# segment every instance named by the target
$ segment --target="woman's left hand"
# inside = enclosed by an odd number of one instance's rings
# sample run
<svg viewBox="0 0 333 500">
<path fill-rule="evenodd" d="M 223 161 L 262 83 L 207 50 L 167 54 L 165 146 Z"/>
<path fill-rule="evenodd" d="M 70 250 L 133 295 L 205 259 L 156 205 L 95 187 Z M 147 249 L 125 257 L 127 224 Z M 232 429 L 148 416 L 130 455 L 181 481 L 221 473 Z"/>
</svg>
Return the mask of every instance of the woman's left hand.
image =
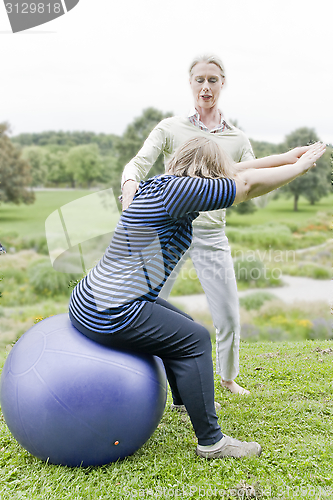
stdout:
<svg viewBox="0 0 333 500">
<path fill-rule="evenodd" d="M 313 145 L 309 145 L 311 146 L 297 147 L 285 153 L 284 154 L 286 162 L 285 164 L 292 164 L 296 162 L 300 157 L 310 149 Z"/>
<path fill-rule="evenodd" d="M 316 160 L 317 160 L 325 153 L 326 149 L 326 145 L 320 142 L 316 143 L 311 145 L 307 151 L 302 155 L 300 159 L 298 159 L 297 163 L 302 167 L 303 173 L 305 173 L 310 169 L 316 166 Z"/>
</svg>

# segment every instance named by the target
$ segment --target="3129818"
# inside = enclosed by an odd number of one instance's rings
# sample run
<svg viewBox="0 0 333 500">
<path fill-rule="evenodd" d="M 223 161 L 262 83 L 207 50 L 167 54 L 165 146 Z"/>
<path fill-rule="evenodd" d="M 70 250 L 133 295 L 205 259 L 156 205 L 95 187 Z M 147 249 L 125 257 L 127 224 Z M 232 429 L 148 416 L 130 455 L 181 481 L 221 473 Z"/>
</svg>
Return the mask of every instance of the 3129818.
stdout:
<svg viewBox="0 0 333 500">
<path fill-rule="evenodd" d="M 15 3 L 6 3 L 5 5 L 8 15 L 14 12 L 20 14 L 18 13 L 27 14 L 34 14 L 38 13 L 40 14 L 49 13 L 53 13 L 57 14 L 61 13 L 61 3 L 55 3 L 54 4 L 48 3 L 43 3 L 41 2 L 37 3 L 33 2 L 29 3 L 21 3 L 23 4 Z"/>
</svg>

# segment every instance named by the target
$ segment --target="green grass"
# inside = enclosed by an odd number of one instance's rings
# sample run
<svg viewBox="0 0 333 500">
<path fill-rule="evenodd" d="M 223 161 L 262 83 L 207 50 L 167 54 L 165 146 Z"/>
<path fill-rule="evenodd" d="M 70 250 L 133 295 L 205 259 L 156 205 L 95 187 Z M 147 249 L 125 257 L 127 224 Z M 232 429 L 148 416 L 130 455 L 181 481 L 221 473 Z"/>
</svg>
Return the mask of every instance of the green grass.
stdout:
<svg viewBox="0 0 333 500">
<path fill-rule="evenodd" d="M 57 209 L 62 206 L 81 197 L 91 194 L 91 191 L 86 190 L 64 191 L 59 190 L 57 191 L 37 191 L 35 204 L 27 205 L 0 204 L 0 234 L 3 235 L 15 233 L 22 238 L 31 237 L 45 237 L 45 221 L 50 214 Z M 4 245 L 5 238 L 4 237 L 2 241 Z"/>
<path fill-rule="evenodd" d="M 238 226 L 259 225 L 273 222 L 288 225 L 303 226 L 307 225 L 309 219 L 316 216 L 317 212 L 330 213 L 332 216 L 333 210 L 333 194 L 323 198 L 315 205 L 311 205 L 302 195 L 299 200 L 297 213 L 293 209 L 293 198 L 286 198 L 281 194 L 278 199 L 271 200 L 265 208 L 256 210 L 254 213 L 240 215 L 233 211 L 227 211 L 227 226 Z"/>
<path fill-rule="evenodd" d="M 36 191 L 36 202 L 31 205 L 22 205 L 4 204 L 0 205 L 0 221 L 1 219 L 0 232 L 1 235 L 14 232 L 23 237 L 38 237 L 44 235 L 44 226 L 46 218 L 56 209 L 74 200 L 92 193 L 88 190 L 62 191 L 58 191 Z M 298 212 L 293 212 L 292 199 L 286 199 L 281 196 L 276 200 L 271 200 L 267 206 L 263 209 L 258 209 L 255 213 L 240 215 L 232 211 L 227 213 L 227 226 L 239 226 L 258 225 L 274 222 L 281 224 L 294 224 L 298 226 L 307 224 L 309 219 L 316 216 L 317 212 L 325 212 L 332 213 L 333 199 L 333 195 L 323 198 L 316 205 L 311 205 L 302 196 L 300 199 Z"/>
<path fill-rule="evenodd" d="M 0 416 L 0 500 L 86 500 L 140 498 L 201 498 L 230 500 L 236 498 L 304 499 L 333 498 L 332 463 L 333 450 L 331 436 L 333 409 L 332 397 L 333 363 L 333 341 L 317 341 L 289 342 L 241 343 L 241 373 L 237 381 L 251 390 L 251 396 L 247 398 L 235 397 L 222 390 L 215 378 L 216 398 L 222 405 L 219 421 L 224 432 L 240 439 L 255 439 L 263 445 L 263 455 L 258 459 L 204 461 L 194 455 L 196 440 L 188 418 L 171 412 L 169 408 L 170 398 L 160 424 L 149 441 L 131 457 L 120 462 L 96 468 L 70 468 L 46 464 L 35 458 L 19 446 Z M 5 296 L 0 301 L 0 363 L 4 361 L 11 344 L 33 324 L 36 317 L 45 317 L 67 311 L 68 296 L 41 296 L 30 288 L 27 269 L 41 256 L 30 250 L 0 256 L 0 261 L 5 278 L 1 284 Z M 252 326 L 252 337 L 269 334 L 275 340 L 293 331 L 304 337 L 311 334 L 311 321 L 323 339 L 329 319 L 326 305 L 299 308 L 289 307 L 264 296 L 246 299 L 241 310 L 242 322 Z M 300 240 L 307 231 L 316 231 L 328 239 L 332 236 L 327 230 L 327 220 L 332 210 L 333 195 L 312 206 L 301 199 L 298 213 L 293 212 L 291 199 L 272 200 L 266 208 L 249 215 L 230 214 L 227 218 L 227 226 L 236 227 L 273 223 L 286 225 Z M 37 192 L 37 203 L 30 206 L 0 205 L 0 235 L 14 233 L 26 239 L 44 237 L 44 220 L 59 207 L 89 193 L 89 191 Z M 296 269 L 303 262 L 302 271 L 327 276 L 326 270 L 331 266 L 331 246 L 317 250 L 313 250 L 276 263 L 268 257 L 262 259 L 265 265 L 292 266 Z M 188 281 L 192 293 L 201 292 L 197 281 L 193 277 Z M 213 332 L 211 317 L 199 319 Z M 189 293 L 181 282 L 178 286 L 182 293 Z M 191 268 L 187 267 L 184 272 L 192 275 Z M 244 243 L 240 243 L 240 248 L 245 251 Z"/>
<path fill-rule="evenodd" d="M 261 457 L 238 460 L 231 459 L 208 461 L 195 456 L 196 440 L 188 417 L 171 412 L 169 408 L 170 398 L 160 424 L 148 442 L 132 456 L 122 461 L 101 467 L 71 468 L 47 464 L 35 458 L 18 445 L 10 433 L 3 419 L 0 419 L 0 499 L 54 500 L 159 498 L 232 499 L 237 498 L 304 499 L 333 498 L 332 460 L 333 450 L 331 435 L 333 410 L 332 396 L 333 362 L 333 342 L 308 342 L 267 344 L 241 344 L 241 374 L 238 381 L 251 390 L 251 395 L 246 398 L 232 395 L 220 388 L 216 377 L 216 400 L 222 404 L 222 410 L 219 414 L 219 422 L 224 432 L 240 439 L 254 439 L 261 443 L 263 450 Z"/>
</svg>

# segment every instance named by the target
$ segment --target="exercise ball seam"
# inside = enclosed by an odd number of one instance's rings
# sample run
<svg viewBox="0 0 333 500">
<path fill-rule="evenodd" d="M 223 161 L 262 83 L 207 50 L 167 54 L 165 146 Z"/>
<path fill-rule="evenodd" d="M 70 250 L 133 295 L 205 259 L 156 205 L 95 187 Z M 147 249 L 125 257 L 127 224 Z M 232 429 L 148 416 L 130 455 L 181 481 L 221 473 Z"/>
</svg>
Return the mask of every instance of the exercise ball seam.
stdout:
<svg viewBox="0 0 333 500">
<path fill-rule="evenodd" d="M 123 368 L 125 368 L 133 373 L 149 378 L 152 381 L 156 383 L 156 379 L 155 379 L 141 370 L 133 369 L 128 365 L 123 363 L 115 362 L 111 360 L 107 360 L 96 356 L 89 356 L 85 354 L 70 352 L 72 351 L 67 351 L 52 349 L 45 348 L 45 353 L 49 352 L 50 353 L 54 353 L 68 355 L 78 358 L 90 359 L 104 363 L 108 365 Z M 127 354 L 133 354 L 128 351 L 120 350 L 118 351 Z M 166 384 L 162 384 L 158 382 L 163 388 Z"/>
</svg>

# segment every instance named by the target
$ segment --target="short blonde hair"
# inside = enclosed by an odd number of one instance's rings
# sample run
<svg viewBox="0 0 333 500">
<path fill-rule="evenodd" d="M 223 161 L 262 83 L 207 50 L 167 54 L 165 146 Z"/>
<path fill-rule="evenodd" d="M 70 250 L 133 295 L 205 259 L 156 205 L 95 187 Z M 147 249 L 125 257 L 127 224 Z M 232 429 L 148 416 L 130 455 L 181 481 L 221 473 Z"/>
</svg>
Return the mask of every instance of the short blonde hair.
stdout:
<svg viewBox="0 0 333 500">
<path fill-rule="evenodd" d="M 167 173 L 176 176 L 185 176 L 205 178 L 227 178 L 234 179 L 236 175 L 236 169 L 235 164 L 228 154 L 213 140 L 203 137 L 196 137 L 187 141 L 181 146 L 177 148 L 173 156 L 167 166 Z"/>
<path fill-rule="evenodd" d="M 214 55 L 203 55 L 196 57 L 192 62 L 189 69 L 189 73 L 191 78 L 193 72 L 193 68 L 199 63 L 215 64 L 220 70 L 222 78 L 223 77 L 225 77 L 225 71 L 224 66 L 220 58 Z"/>
</svg>

